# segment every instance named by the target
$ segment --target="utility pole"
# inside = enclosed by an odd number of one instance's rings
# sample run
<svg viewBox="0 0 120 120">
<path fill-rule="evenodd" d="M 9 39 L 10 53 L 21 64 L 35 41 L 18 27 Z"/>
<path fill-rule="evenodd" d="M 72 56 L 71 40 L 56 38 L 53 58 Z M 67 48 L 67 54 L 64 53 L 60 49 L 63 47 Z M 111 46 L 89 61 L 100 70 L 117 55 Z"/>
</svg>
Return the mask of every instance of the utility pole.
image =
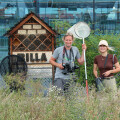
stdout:
<svg viewBox="0 0 120 120">
<path fill-rule="evenodd" d="M 39 1 L 38 0 L 34 0 L 33 3 L 33 5 L 35 9 L 35 13 L 39 16 Z"/>
<path fill-rule="evenodd" d="M 95 30 L 95 0 L 93 0 L 93 21 L 92 26 L 93 24 L 93 30 Z"/>
</svg>

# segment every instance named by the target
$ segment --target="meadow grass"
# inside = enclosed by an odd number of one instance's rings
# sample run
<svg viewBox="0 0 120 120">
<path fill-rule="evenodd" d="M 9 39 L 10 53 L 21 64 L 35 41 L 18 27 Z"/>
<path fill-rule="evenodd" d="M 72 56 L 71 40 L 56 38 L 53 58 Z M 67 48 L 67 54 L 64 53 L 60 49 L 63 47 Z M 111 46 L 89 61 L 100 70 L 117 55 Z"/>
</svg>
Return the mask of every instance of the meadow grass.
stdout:
<svg viewBox="0 0 120 120">
<path fill-rule="evenodd" d="M 89 91 L 89 97 L 87 97 L 85 88 L 78 84 L 71 88 L 69 92 L 70 93 L 67 97 L 59 95 L 60 91 L 61 90 L 56 89 L 56 87 L 52 87 L 48 89 L 48 93 L 45 97 L 43 91 L 45 90 L 40 81 L 39 80 L 35 82 L 34 83 L 31 79 L 31 84 L 28 84 L 29 88 L 22 91 L 12 91 L 12 93 L 9 89 L 5 88 L 0 90 L 0 120 L 120 120 L 120 91 L 119 89 L 115 96 L 111 93 L 108 93 L 104 91 L 98 92 L 97 93 L 94 87 L 90 90 Z M 27 90 L 30 89 L 31 91 Z"/>
</svg>

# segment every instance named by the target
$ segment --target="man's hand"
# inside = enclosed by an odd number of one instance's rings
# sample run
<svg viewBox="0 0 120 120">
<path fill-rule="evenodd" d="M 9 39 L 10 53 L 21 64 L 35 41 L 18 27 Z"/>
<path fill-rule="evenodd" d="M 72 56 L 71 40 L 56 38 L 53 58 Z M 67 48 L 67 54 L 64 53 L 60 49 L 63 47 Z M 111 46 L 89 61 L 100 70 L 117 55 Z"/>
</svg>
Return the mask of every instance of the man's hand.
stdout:
<svg viewBox="0 0 120 120">
<path fill-rule="evenodd" d="M 57 65 L 57 67 L 61 68 L 59 69 L 64 69 L 64 66 L 63 68 L 62 64 L 63 63 Z"/>
<path fill-rule="evenodd" d="M 85 50 L 86 52 L 87 46 L 86 48 L 86 44 L 82 44 L 82 50 L 86 49 Z"/>
<path fill-rule="evenodd" d="M 86 52 L 87 46 L 86 48 L 86 44 L 82 44 L 82 54 L 80 58 L 78 59 L 77 60 L 80 65 L 82 65 L 84 62 L 84 49 Z"/>
<path fill-rule="evenodd" d="M 57 67 L 61 69 L 64 69 L 64 66 L 63 68 L 62 63 L 57 63 L 55 58 L 51 57 L 49 61 L 52 65 Z"/>
</svg>

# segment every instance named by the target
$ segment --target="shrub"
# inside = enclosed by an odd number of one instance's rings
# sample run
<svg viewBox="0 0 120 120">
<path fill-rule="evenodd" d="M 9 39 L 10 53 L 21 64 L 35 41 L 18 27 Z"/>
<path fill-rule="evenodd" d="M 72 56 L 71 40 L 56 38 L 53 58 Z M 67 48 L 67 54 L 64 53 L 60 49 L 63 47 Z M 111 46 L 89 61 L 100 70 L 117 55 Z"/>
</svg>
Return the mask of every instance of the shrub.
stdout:
<svg viewBox="0 0 120 120">
<path fill-rule="evenodd" d="M 9 87 L 9 88 L 11 91 L 16 90 L 14 91 L 24 90 L 25 80 L 25 75 L 24 77 L 22 73 L 21 75 L 20 73 L 15 75 L 13 73 L 9 75 L 7 73 L 3 78 L 4 80 Z"/>
<path fill-rule="evenodd" d="M 94 84 L 95 83 L 94 79 L 93 70 L 94 57 L 97 55 L 99 55 L 98 49 L 98 45 L 99 41 L 103 39 L 108 41 L 109 45 L 115 48 L 115 51 L 111 52 L 110 50 L 109 53 L 112 54 L 116 54 L 117 57 L 119 62 L 120 62 L 120 46 L 119 48 L 120 42 L 120 34 L 106 34 L 104 35 L 99 33 L 99 35 L 95 35 L 94 32 L 91 32 L 90 36 L 89 37 L 85 39 L 85 42 L 87 46 L 86 55 L 87 73 L 88 78 L 88 82 L 90 86 Z M 83 64 L 80 68 L 80 76 L 78 81 L 81 83 L 86 83 L 84 82 L 85 80 L 85 73 L 84 66 Z M 73 45 L 79 48 L 80 53 L 82 50 L 81 51 L 82 45 L 82 40 L 78 39 L 76 39 Z M 120 86 L 119 76 L 118 78 L 117 76 L 117 85 Z M 77 73 L 78 75 L 78 72 Z"/>
<path fill-rule="evenodd" d="M 48 96 L 44 97 L 43 97 L 41 93 L 43 91 L 39 91 L 40 94 L 36 94 L 36 92 L 30 96 L 31 95 L 26 94 L 26 88 L 24 92 L 15 92 L 9 93 L 4 90 L 0 90 L 0 120 L 120 120 L 120 91 L 114 96 L 110 93 L 105 93 L 104 91 L 100 92 L 95 92 L 95 90 L 93 87 L 91 91 L 89 91 L 89 97 L 86 96 L 85 88 L 79 84 L 78 84 L 71 90 L 74 91 L 70 95 L 70 99 L 65 99 L 65 97 L 63 96 L 59 96 L 55 93 L 59 93 L 59 89 L 57 92 L 55 87 L 51 88 L 52 92 L 50 89 Z M 41 88 L 36 87 L 38 84 L 39 86 L 38 81 L 31 85 L 37 89 Z"/>
</svg>

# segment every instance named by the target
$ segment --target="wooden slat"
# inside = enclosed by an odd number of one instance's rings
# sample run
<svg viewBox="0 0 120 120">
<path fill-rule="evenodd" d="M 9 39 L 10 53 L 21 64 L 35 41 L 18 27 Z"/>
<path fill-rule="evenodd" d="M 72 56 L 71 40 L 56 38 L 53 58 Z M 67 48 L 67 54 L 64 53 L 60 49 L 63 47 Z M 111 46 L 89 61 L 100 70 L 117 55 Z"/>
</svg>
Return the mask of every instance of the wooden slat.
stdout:
<svg viewBox="0 0 120 120">
<path fill-rule="evenodd" d="M 52 84 L 54 84 L 55 71 L 55 68 L 52 64 Z M 52 34 L 52 54 L 54 50 L 54 36 Z"/>
<path fill-rule="evenodd" d="M 12 55 L 12 36 L 10 39 L 10 55 Z"/>
<path fill-rule="evenodd" d="M 17 36 L 13 34 L 13 35 L 15 38 L 15 39 L 19 40 L 20 44 L 13 50 L 16 51 L 16 50 L 21 44 L 25 47 L 26 47 L 18 38 Z M 13 43 L 14 39 L 12 42 Z M 13 45 L 14 45 L 15 44 L 13 44 Z"/>
<path fill-rule="evenodd" d="M 25 23 L 25 25 L 28 24 L 26 25 L 31 25 L 31 24 L 35 25 L 39 25 L 39 23 Z"/>
</svg>

